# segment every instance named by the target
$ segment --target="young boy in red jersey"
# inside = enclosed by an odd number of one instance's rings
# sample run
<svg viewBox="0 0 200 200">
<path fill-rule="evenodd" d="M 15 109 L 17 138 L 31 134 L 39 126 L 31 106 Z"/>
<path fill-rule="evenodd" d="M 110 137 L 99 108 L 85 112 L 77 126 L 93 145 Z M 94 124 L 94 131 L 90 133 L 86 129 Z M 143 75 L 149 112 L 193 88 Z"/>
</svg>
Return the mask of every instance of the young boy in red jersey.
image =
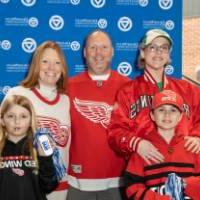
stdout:
<svg viewBox="0 0 200 200">
<path fill-rule="evenodd" d="M 125 173 L 126 187 L 127 187 L 126 192 L 128 199 L 135 200 L 143 199 L 144 200 L 167 200 L 176 199 L 174 200 L 188 199 L 199 200 L 200 180 L 199 174 L 200 168 L 200 164 L 199 155 L 187 151 L 184 147 L 184 135 L 180 132 L 176 131 L 176 128 L 182 116 L 183 100 L 180 95 L 170 90 L 164 90 L 161 92 L 156 94 L 153 99 L 152 105 L 152 109 L 150 112 L 151 119 L 155 122 L 155 128 L 150 132 L 144 135 L 144 138 L 149 140 L 165 157 L 164 163 L 157 163 L 153 162 L 152 165 L 148 165 L 138 154 L 134 153 L 130 159 Z M 175 175 L 181 185 L 177 185 L 174 181 L 171 191 L 165 189 L 170 187 L 168 177 L 173 173 L 175 173 Z M 175 190 L 178 187 L 183 187 L 184 184 L 184 193 L 182 198 L 179 196 L 175 197 L 174 194 L 180 192 Z"/>
</svg>

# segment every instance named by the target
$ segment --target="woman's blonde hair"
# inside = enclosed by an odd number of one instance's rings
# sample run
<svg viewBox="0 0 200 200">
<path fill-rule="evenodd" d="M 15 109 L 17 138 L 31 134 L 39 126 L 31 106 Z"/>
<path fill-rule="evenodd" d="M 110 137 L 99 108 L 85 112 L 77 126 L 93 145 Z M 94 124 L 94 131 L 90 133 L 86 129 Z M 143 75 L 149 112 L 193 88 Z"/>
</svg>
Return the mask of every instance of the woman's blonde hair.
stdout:
<svg viewBox="0 0 200 200">
<path fill-rule="evenodd" d="M 36 156 L 36 152 L 33 146 L 33 139 L 36 128 L 36 123 L 37 125 L 36 119 L 36 115 L 33 107 L 32 104 L 26 97 L 18 95 L 13 95 L 6 98 L 1 105 L 0 112 L 1 120 L 2 120 L 7 111 L 14 105 L 18 105 L 26 109 L 30 112 L 31 120 L 30 128 L 28 130 L 27 135 L 27 139 L 25 143 L 23 151 L 28 151 L 33 159 L 37 161 Z M 6 128 L 1 122 L 0 127 L 0 157 L 2 156 L 2 152 L 5 145 L 6 137 L 7 139 L 7 133 Z"/>
<path fill-rule="evenodd" d="M 56 51 L 61 61 L 62 67 L 62 71 L 61 76 L 57 83 L 57 88 L 58 92 L 63 93 L 65 93 L 67 78 L 68 80 L 67 71 L 68 68 L 66 63 L 64 54 L 60 47 L 56 42 L 52 41 L 45 41 L 39 46 L 37 48 L 33 55 L 33 56 L 28 73 L 27 77 L 21 82 L 21 85 L 25 87 L 26 88 L 32 88 L 39 84 L 38 81 L 39 80 L 40 64 L 41 57 L 44 51 L 48 48 L 50 48 Z"/>
</svg>

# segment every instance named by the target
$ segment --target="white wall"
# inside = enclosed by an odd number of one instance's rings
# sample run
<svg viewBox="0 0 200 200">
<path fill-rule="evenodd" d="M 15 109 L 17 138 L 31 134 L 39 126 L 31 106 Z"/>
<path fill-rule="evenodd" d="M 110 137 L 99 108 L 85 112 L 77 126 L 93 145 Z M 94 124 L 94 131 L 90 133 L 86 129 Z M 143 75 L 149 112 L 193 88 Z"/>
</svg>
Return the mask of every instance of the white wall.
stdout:
<svg viewBox="0 0 200 200">
<path fill-rule="evenodd" d="M 186 17 L 191 17 L 200 16 L 200 0 L 183 0 L 183 16 Z"/>
</svg>

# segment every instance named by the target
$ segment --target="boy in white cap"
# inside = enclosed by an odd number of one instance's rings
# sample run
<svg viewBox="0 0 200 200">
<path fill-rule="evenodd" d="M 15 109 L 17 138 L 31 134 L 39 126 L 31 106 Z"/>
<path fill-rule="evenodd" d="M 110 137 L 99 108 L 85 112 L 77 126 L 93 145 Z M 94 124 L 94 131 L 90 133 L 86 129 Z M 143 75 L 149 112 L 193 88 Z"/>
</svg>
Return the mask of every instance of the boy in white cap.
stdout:
<svg viewBox="0 0 200 200">
<path fill-rule="evenodd" d="M 144 69 L 144 74 L 136 78 L 124 86 L 118 93 L 116 100 L 116 105 L 113 111 L 110 124 L 108 131 L 109 133 L 108 137 L 111 147 L 115 150 L 126 155 L 130 155 L 133 152 L 137 152 L 147 163 L 156 162 L 163 162 L 164 157 L 149 141 L 144 139 L 137 134 L 143 126 L 151 120 L 148 114 L 151 107 L 152 98 L 156 93 L 165 89 L 175 91 L 183 97 L 184 104 L 182 122 L 177 129 L 186 134 L 185 141 L 185 146 L 187 150 L 197 153 L 200 151 L 200 138 L 199 140 L 200 132 L 200 89 L 184 80 L 179 80 L 165 75 L 165 66 L 170 63 L 170 55 L 173 43 L 169 34 L 161 29 L 152 29 L 147 32 L 140 43 L 140 52 L 138 62 L 140 67 Z M 187 122 L 188 126 L 182 126 L 186 124 Z"/>
<path fill-rule="evenodd" d="M 151 142 L 165 157 L 164 163 L 160 164 L 153 162 L 150 167 L 139 155 L 134 153 L 130 159 L 125 174 L 125 179 L 127 183 L 127 188 L 126 192 L 129 199 L 140 200 L 138 199 L 149 200 L 170 200 L 172 199 L 177 200 L 188 199 L 199 200 L 200 180 L 199 174 L 200 168 L 199 155 L 187 151 L 184 147 L 184 134 L 176 131 L 176 127 L 180 121 L 182 116 L 183 100 L 181 96 L 170 90 L 164 90 L 161 92 L 156 94 L 153 99 L 150 115 L 152 120 L 155 124 L 155 128 L 149 133 L 144 135 L 143 137 Z M 171 178 L 173 175 L 176 180 L 174 182 Z"/>
</svg>

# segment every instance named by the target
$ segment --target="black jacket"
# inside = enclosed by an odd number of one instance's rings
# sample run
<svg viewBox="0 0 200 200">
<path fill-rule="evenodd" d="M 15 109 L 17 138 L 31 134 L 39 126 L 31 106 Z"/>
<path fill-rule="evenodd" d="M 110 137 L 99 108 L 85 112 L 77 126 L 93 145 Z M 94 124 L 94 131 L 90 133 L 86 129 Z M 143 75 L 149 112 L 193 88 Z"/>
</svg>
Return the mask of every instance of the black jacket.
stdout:
<svg viewBox="0 0 200 200">
<path fill-rule="evenodd" d="M 39 170 L 36 166 L 35 161 L 31 159 L 28 152 L 25 147 L 26 145 L 26 138 L 24 138 L 16 144 L 6 139 L 6 143 L 2 153 L 2 156 L 0 162 L 0 199 L 5 200 L 46 200 L 46 194 L 54 190 L 58 183 L 56 178 L 55 169 L 53 165 L 52 156 L 42 157 L 38 156 Z"/>
</svg>

